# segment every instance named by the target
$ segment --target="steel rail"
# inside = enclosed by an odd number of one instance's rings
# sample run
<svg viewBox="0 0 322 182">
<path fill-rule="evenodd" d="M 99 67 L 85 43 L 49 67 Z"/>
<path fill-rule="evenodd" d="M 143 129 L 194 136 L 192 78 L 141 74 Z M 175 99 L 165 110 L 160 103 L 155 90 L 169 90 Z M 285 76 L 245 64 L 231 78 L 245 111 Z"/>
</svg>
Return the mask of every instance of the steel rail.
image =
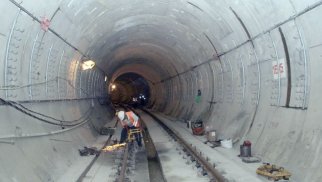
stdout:
<svg viewBox="0 0 322 182">
<path fill-rule="evenodd" d="M 177 139 L 177 142 L 182 144 L 182 145 L 188 152 L 190 154 L 197 160 L 199 164 L 201 164 L 207 172 L 209 174 L 219 182 L 223 182 L 228 181 L 214 168 L 215 167 L 206 160 L 199 152 L 188 143 L 180 136 L 173 132 L 172 129 L 167 126 L 164 122 L 154 115 L 148 111 L 144 109 L 142 109 L 142 110 L 154 119 L 159 124 L 173 137 Z"/>
<path fill-rule="evenodd" d="M 82 182 L 84 177 L 85 177 L 92 167 L 96 161 L 99 157 L 101 153 L 103 148 L 104 148 L 108 145 L 111 140 L 113 135 L 111 134 L 110 134 L 107 140 L 102 148 L 98 152 L 91 162 L 90 163 L 82 173 L 79 177 L 76 182 Z M 114 127 L 116 127 L 118 122 L 118 119 L 115 123 Z"/>
<path fill-rule="evenodd" d="M 124 182 L 126 169 L 127 168 L 128 154 L 129 149 L 128 144 L 126 144 L 124 150 L 122 165 L 121 169 L 120 174 L 117 181 L 120 182 Z"/>
</svg>

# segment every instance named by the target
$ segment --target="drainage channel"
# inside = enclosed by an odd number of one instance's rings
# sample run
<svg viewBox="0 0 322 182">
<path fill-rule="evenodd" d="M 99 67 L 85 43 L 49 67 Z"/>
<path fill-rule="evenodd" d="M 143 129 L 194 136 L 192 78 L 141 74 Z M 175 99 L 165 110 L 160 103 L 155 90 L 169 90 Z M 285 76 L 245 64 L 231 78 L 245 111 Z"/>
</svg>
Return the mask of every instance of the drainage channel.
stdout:
<svg viewBox="0 0 322 182">
<path fill-rule="evenodd" d="M 202 156 L 201 153 L 198 152 L 196 148 L 194 148 L 181 137 L 174 132 L 157 117 L 148 111 L 144 109 L 142 109 L 142 110 L 156 121 L 173 139 L 175 141 L 181 145 L 183 151 L 191 160 L 192 161 L 196 163 L 196 167 L 202 171 L 203 172 L 201 172 L 203 176 L 208 176 L 210 180 L 210 181 L 219 182 L 223 182 L 228 181 L 214 168 L 216 167 L 209 163 L 207 159 Z"/>
<path fill-rule="evenodd" d="M 112 177 L 115 177 L 115 182 L 127 182 L 136 181 L 133 176 L 133 173 L 138 173 L 138 172 L 135 166 L 136 166 L 137 160 L 139 154 L 138 153 L 138 147 L 135 142 L 129 142 L 131 143 L 127 143 L 125 147 L 119 154 L 119 155 L 115 157 L 121 160 L 120 161 L 115 163 L 117 170 L 116 174 Z M 151 139 L 147 130 L 146 129 L 141 133 L 143 134 L 143 138 L 146 154 L 148 166 L 149 174 L 149 181 L 154 182 L 165 182 L 162 172 L 162 170 L 158 157 L 155 147 Z M 141 125 L 142 125 L 144 129 L 144 123 L 141 119 Z"/>
<path fill-rule="evenodd" d="M 128 109 L 129 109 L 134 112 L 134 113 L 140 117 L 141 124 L 141 128 L 143 128 L 142 132 L 143 138 L 144 143 L 147 156 L 149 172 L 149 177 L 151 182 L 166 182 L 165 178 L 164 177 L 161 164 L 159 159 L 158 154 L 152 139 L 151 137 L 144 121 L 136 111 L 127 107 L 123 106 L 123 108 Z"/>
<path fill-rule="evenodd" d="M 156 149 L 150 136 L 149 132 L 146 127 L 144 122 L 141 117 L 141 123 L 143 128 L 144 128 L 142 133 L 145 146 L 147 153 L 148 165 L 149 169 L 149 173 L 150 181 L 153 182 L 164 182 L 166 181 L 164 178 L 161 165 L 160 162 Z"/>
</svg>

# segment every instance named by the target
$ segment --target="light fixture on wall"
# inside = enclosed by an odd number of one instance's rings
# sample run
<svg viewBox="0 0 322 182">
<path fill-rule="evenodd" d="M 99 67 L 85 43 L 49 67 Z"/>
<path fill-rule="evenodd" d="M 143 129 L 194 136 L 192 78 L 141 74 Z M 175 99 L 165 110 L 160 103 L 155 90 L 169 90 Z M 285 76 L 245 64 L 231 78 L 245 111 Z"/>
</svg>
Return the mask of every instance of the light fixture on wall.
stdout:
<svg viewBox="0 0 322 182">
<path fill-rule="evenodd" d="M 85 60 L 87 61 L 83 61 L 82 64 L 82 70 L 86 70 L 91 69 L 95 66 L 95 62 L 92 60 Z"/>
</svg>

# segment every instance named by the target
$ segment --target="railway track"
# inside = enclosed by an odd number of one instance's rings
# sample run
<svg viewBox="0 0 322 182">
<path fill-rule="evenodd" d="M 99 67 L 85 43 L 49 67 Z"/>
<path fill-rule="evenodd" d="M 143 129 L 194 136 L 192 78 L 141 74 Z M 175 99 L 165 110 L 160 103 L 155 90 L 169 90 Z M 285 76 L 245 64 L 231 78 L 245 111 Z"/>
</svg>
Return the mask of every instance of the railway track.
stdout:
<svg viewBox="0 0 322 182">
<path fill-rule="evenodd" d="M 150 116 L 155 121 L 148 121 L 151 122 L 156 122 L 169 136 L 173 141 L 178 143 L 174 145 L 181 146 L 176 148 L 179 153 L 185 156 L 186 160 L 190 160 L 194 167 L 196 173 L 199 173 L 203 179 L 208 178 L 207 182 L 208 181 L 215 182 L 222 182 L 227 181 L 215 168 L 209 161 L 209 160 L 202 155 L 202 153 L 198 152 L 196 148 L 191 145 L 180 136 L 174 132 L 165 124 L 157 117 L 148 111 L 143 109 L 143 112 Z M 135 142 L 127 144 L 123 149 L 118 151 L 115 155 L 115 159 L 114 166 L 115 171 L 113 175 L 111 175 L 108 181 L 112 179 L 112 181 L 120 182 L 129 181 L 133 181 L 133 173 L 136 173 L 135 165 L 138 148 Z M 145 126 L 145 122 L 141 117 L 143 128 L 143 140 L 145 144 L 145 148 L 148 161 L 149 165 L 149 181 L 161 182 L 168 181 L 163 174 L 164 170 L 162 170 L 157 151 L 154 146 L 153 142 L 149 134 L 148 130 Z M 81 182 L 97 160 L 100 154 L 100 152 L 87 167 L 81 175 L 77 181 Z M 111 135 L 105 145 L 109 144 L 112 137 Z M 116 122 L 115 126 L 118 124 Z"/>
<path fill-rule="evenodd" d="M 191 145 L 180 136 L 173 131 L 157 117 L 148 111 L 147 110 L 143 110 L 143 111 L 155 120 L 169 135 L 175 141 L 183 148 L 181 148 L 184 154 L 190 158 L 190 160 L 196 164 L 196 168 L 200 171 L 203 176 L 208 176 L 210 181 L 223 182 L 227 181 L 215 168 L 208 160 L 208 159 L 203 156 L 201 152 L 198 152 L 196 148 Z"/>
<path fill-rule="evenodd" d="M 99 181 L 103 180 L 101 176 L 104 176 L 104 181 L 124 182 L 131 181 L 130 175 L 132 175 L 135 168 L 135 159 L 138 154 L 138 147 L 135 143 L 131 142 L 126 144 L 125 147 L 109 152 L 103 152 L 102 149 L 109 145 L 115 144 L 114 138 L 118 136 L 109 135 L 109 136 L 102 148 L 98 150 L 96 155 L 86 167 L 82 173 L 81 173 L 76 181 L 78 182 L 91 181 Z M 110 165 L 110 169 L 104 175 L 98 174 L 97 169 L 103 166 L 101 162 L 106 159 L 110 159 L 104 163 Z M 118 124 L 117 120 L 114 125 L 114 128 L 117 128 Z"/>
</svg>

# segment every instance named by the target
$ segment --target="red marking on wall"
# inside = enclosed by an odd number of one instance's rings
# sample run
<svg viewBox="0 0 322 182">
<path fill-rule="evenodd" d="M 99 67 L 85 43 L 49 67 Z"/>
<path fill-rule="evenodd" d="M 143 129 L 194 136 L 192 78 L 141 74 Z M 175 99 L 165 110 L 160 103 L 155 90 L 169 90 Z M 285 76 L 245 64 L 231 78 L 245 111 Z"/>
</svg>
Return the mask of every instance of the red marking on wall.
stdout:
<svg viewBox="0 0 322 182">
<path fill-rule="evenodd" d="M 42 17 L 41 22 L 41 29 L 47 32 L 49 28 L 50 24 L 50 20 L 46 17 Z"/>
<path fill-rule="evenodd" d="M 278 79 L 280 76 L 280 78 L 284 78 L 286 77 L 285 66 L 285 60 L 283 59 L 279 59 L 277 63 L 277 61 L 273 61 L 272 63 L 272 67 L 273 75 L 274 79 Z"/>
</svg>

